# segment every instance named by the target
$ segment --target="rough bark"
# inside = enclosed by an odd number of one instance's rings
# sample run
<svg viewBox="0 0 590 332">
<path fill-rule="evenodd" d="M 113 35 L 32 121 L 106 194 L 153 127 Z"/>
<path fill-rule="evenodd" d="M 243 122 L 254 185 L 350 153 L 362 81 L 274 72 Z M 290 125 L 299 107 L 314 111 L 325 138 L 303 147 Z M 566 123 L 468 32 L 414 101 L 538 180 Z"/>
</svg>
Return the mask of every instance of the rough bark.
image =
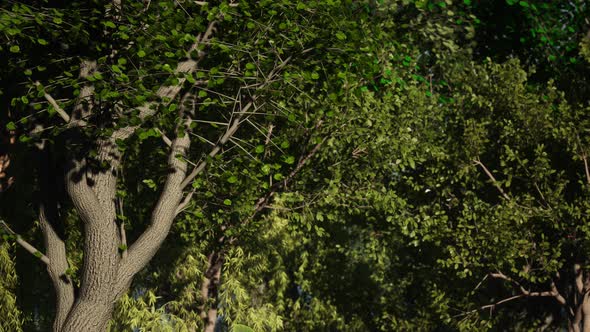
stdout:
<svg viewBox="0 0 590 332">
<path fill-rule="evenodd" d="M 580 304 L 581 308 L 582 318 L 583 316 L 582 322 L 583 326 L 582 327 L 582 331 L 585 332 L 590 332 L 590 295 L 587 290 L 583 295 L 582 299 L 582 303 Z"/>
<path fill-rule="evenodd" d="M 213 252 L 208 257 L 207 266 L 201 286 L 201 296 L 203 301 L 200 316 L 204 323 L 204 332 L 212 332 L 215 330 L 217 319 L 217 297 L 220 283 L 221 273 L 224 257 L 222 252 Z"/>
<path fill-rule="evenodd" d="M 116 292 L 121 295 L 126 289 L 130 283 L 134 275 L 142 269 L 153 257 L 167 236 L 176 214 L 176 210 L 182 199 L 183 195 L 183 191 L 180 185 L 186 177 L 187 169 L 187 163 L 176 156 L 184 156 L 190 144 L 190 140 L 188 134 L 174 140 L 168 160 L 169 172 L 167 179 L 158 201 L 152 213 L 150 225 L 144 232 L 129 248 L 127 252 L 127 256 L 122 260 L 118 275 L 118 282 L 116 286 Z"/>
<path fill-rule="evenodd" d="M 55 308 L 56 312 L 52 328 L 54 332 L 59 332 L 74 301 L 74 287 L 72 282 L 66 274 L 68 266 L 65 242 L 65 235 L 64 226 L 58 212 L 58 202 L 57 193 L 61 187 L 58 174 L 56 174 L 49 150 L 49 145 L 45 140 L 38 145 L 39 151 L 38 150 L 37 166 L 39 177 L 40 200 L 39 205 L 39 220 L 44 240 L 47 270 L 55 292 Z"/>
<path fill-rule="evenodd" d="M 66 318 L 68 313 L 74 302 L 74 288 L 71 280 L 65 273 L 68 267 L 65 244 L 63 239 L 56 230 L 55 224 L 48 221 L 52 219 L 48 217 L 47 208 L 41 204 L 39 217 L 41 226 L 43 232 L 46 251 L 46 255 L 49 259 L 50 263 L 47 267 L 48 273 L 52 282 L 56 297 L 56 312 L 53 324 L 53 332 L 59 332 Z"/>
<path fill-rule="evenodd" d="M 66 274 L 68 267 L 63 227 L 58 218 L 55 202 L 49 198 L 49 194 L 45 192 L 43 201 L 40 205 L 39 212 L 39 219 L 44 239 L 46 251 L 46 255 L 50 262 L 47 266 L 47 270 L 55 291 L 56 301 L 55 308 L 56 312 L 53 324 L 53 332 L 59 332 L 66 318 L 68 313 L 74 302 L 74 287 L 72 282 Z"/>
<path fill-rule="evenodd" d="M 87 164 L 84 160 L 74 160 L 66 175 L 66 187 L 69 195 L 84 225 L 84 258 L 82 270 L 80 293 L 69 314 L 63 327 L 62 332 L 87 331 L 104 331 L 109 318 L 114 306 L 115 298 L 113 294 L 113 287 L 117 281 L 117 270 L 119 262 L 118 247 L 118 229 L 112 214 L 105 210 L 102 203 L 107 202 L 107 197 L 99 198 L 96 193 L 109 188 L 97 187 L 93 189 L 89 183 Z"/>
<path fill-rule="evenodd" d="M 109 302 L 99 302 L 94 299 L 89 300 L 77 300 L 69 315 L 65 324 L 61 332 L 104 332 L 107 330 L 108 322 L 114 309 L 114 301 Z"/>
</svg>

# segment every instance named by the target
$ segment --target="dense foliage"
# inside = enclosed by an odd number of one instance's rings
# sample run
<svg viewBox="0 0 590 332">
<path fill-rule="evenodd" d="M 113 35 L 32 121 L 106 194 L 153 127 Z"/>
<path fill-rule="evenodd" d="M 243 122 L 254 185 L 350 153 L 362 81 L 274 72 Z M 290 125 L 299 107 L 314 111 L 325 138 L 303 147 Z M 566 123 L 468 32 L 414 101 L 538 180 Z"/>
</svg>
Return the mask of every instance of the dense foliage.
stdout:
<svg viewBox="0 0 590 332">
<path fill-rule="evenodd" d="M 74 331 L 85 321 L 98 331 L 387 331 L 590 330 L 590 165 L 590 106 L 588 102 L 590 54 L 588 6 L 584 1 L 369 0 L 257 1 L 34 1 L 5 1 L 0 4 L 0 96 L 2 141 L 0 148 L 0 316 L 0 331 Z"/>
</svg>

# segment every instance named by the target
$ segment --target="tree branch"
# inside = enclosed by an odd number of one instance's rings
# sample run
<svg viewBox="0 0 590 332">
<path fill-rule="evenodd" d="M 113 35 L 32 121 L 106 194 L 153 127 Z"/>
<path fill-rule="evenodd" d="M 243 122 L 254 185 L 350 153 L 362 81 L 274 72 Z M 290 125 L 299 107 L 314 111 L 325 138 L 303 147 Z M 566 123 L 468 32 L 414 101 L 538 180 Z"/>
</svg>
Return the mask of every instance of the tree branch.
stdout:
<svg viewBox="0 0 590 332">
<path fill-rule="evenodd" d="M 18 234 L 13 231 L 8 225 L 5 221 L 0 219 L 0 225 L 11 235 L 15 237 L 17 243 L 22 246 L 25 250 L 32 254 L 43 262 L 48 265 L 50 264 L 50 261 L 48 257 L 43 254 L 32 245 L 25 240 Z"/>
<path fill-rule="evenodd" d="M 296 166 L 286 178 L 282 181 L 277 182 L 272 186 L 270 191 L 263 197 L 258 200 L 254 207 L 254 213 L 247 219 L 250 220 L 255 217 L 255 215 L 261 211 L 267 206 L 271 199 L 278 190 L 287 186 L 295 176 L 303 167 L 306 162 L 315 155 L 320 148 L 327 139 L 325 136 L 321 142 L 317 143 L 314 147 L 308 154 L 301 158 Z"/>
<path fill-rule="evenodd" d="M 584 152 L 582 155 L 582 160 L 583 158 L 585 173 L 587 182 L 590 186 L 590 172 L 588 163 L 586 154 Z"/>
<path fill-rule="evenodd" d="M 554 297 L 561 305 L 565 305 L 566 301 L 564 297 L 560 294 L 556 286 L 554 281 L 551 281 L 550 288 L 552 289 L 545 291 L 535 292 L 531 292 L 524 288 L 521 284 L 509 277 L 500 272 L 495 273 L 490 273 L 490 276 L 497 279 L 502 279 L 512 283 L 519 289 L 523 296 L 530 297 Z"/>
<path fill-rule="evenodd" d="M 49 103 L 55 109 L 57 113 L 66 123 L 70 123 L 70 116 L 62 109 L 51 95 L 44 91 L 44 97 Z M 40 86 L 40 85 L 39 81 L 35 82 L 35 86 Z"/>
<path fill-rule="evenodd" d="M 180 185 L 186 175 L 187 169 L 187 163 L 180 158 L 185 156 L 190 144 L 189 135 L 185 133 L 184 136 L 178 137 L 173 140 L 172 147 L 168 158 L 169 172 L 165 184 L 158 201 L 152 213 L 150 225 L 129 248 L 127 256 L 121 260 L 118 275 L 118 281 L 116 285 L 116 290 L 119 295 L 126 290 L 134 275 L 144 267 L 155 254 L 168 234 L 173 221 L 176 215 L 175 212 L 181 201 L 183 192 Z"/>
<path fill-rule="evenodd" d="M 210 152 L 208 156 L 211 158 L 218 154 L 222 147 L 235 133 L 238 129 L 244 116 L 253 105 L 256 99 L 256 95 L 254 95 L 250 101 L 242 108 L 237 113 L 236 117 L 226 131 L 220 138 L 217 143 Z M 205 158 L 196 166 L 194 168 L 181 184 L 181 189 L 183 189 L 198 175 L 203 171 L 207 164 L 207 160 Z M 265 81 L 258 89 L 260 89 L 267 85 L 280 70 L 293 58 L 290 56 L 284 60 L 270 72 Z"/>
<path fill-rule="evenodd" d="M 68 265 L 65 242 L 63 235 L 63 229 L 58 228 L 56 205 L 50 206 L 48 205 L 56 202 L 49 202 L 47 193 L 44 193 L 45 198 L 44 203 L 40 204 L 39 211 L 39 219 L 44 238 L 47 255 L 52 263 L 47 266 L 47 270 L 55 291 L 55 309 L 56 314 L 53 325 L 53 331 L 57 332 L 60 331 L 74 302 L 74 286 L 70 278 L 66 273 Z"/>
<path fill-rule="evenodd" d="M 200 45 L 208 43 L 212 37 L 217 25 L 217 21 L 211 21 L 208 26 L 205 32 L 198 35 L 196 42 L 191 45 L 187 52 L 188 59 L 178 63 L 174 71 L 174 75 L 177 76 L 178 83 L 171 86 L 161 86 L 156 93 L 156 96 L 164 102 L 164 105 L 166 105 L 176 98 L 186 80 L 186 77 L 178 77 L 181 74 L 191 74 L 197 70 L 198 63 L 205 55 L 205 51 L 198 51 L 197 59 L 193 59 L 190 54 L 194 51 L 197 51 Z M 155 114 L 157 108 L 158 102 L 151 102 L 139 107 L 139 118 L 143 120 Z M 119 129 L 113 133 L 113 139 L 127 139 L 139 126 L 130 126 Z"/>
<path fill-rule="evenodd" d="M 473 161 L 475 164 L 480 166 L 494 185 L 506 200 L 510 200 L 510 198 L 504 191 L 498 183 L 496 179 L 493 175 L 484 164 L 480 161 L 479 157 L 476 157 Z"/>
</svg>

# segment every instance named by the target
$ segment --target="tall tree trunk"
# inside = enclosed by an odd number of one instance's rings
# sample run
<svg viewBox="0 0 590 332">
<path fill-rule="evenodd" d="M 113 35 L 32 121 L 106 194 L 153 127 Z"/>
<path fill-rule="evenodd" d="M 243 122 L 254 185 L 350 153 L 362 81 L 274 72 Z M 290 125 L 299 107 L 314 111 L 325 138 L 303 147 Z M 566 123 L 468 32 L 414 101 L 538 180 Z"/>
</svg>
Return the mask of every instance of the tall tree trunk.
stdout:
<svg viewBox="0 0 590 332">
<path fill-rule="evenodd" d="M 66 174 L 66 189 L 84 225 L 84 256 L 79 294 L 68 314 L 61 332 L 89 331 L 104 332 L 113 311 L 116 300 L 114 292 L 118 279 L 118 269 L 120 261 L 120 256 L 118 251 L 119 233 L 115 218 L 116 169 L 118 165 L 118 156 L 108 141 L 101 141 L 98 146 L 100 162 L 106 162 L 111 166 L 106 169 L 95 170 L 89 168 L 85 159 L 73 160 Z"/>
<path fill-rule="evenodd" d="M 217 297 L 220 283 L 221 273 L 224 257 L 223 252 L 213 252 L 208 257 L 207 268 L 204 275 L 201 287 L 201 294 L 203 301 L 200 316 L 204 322 L 204 332 L 214 332 L 216 327 L 217 317 Z"/>
<path fill-rule="evenodd" d="M 590 332 L 590 295 L 588 291 L 586 291 L 583 296 L 582 298 L 582 302 L 580 305 L 583 318 L 582 323 L 582 332 Z"/>
<path fill-rule="evenodd" d="M 55 308 L 56 312 L 53 324 L 53 332 L 59 332 L 60 331 L 70 309 L 74 302 L 74 287 L 72 282 L 66 274 L 68 266 L 65 243 L 65 232 L 63 222 L 59 217 L 56 193 L 61 188 L 61 184 L 57 179 L 61 178 L 56 174 L 50 154 L 47 142 L 43 142 L 40 146 L 38 169 L 40 181 L 40 189 L 39 220 L 43 235 L 46 252 L 49 262 L 47 265 L 47 270 L 55 291 Z"/>
<path fill-rule="evenodd" d="M 108 323 L 114 309 L 114 301 L 109 301 L 106 299 L 99 301 L 95 300 L 80 300 L 76 302 L 69 314 L 65 324 L 60 332 L 105 332 L 107 329 Z"/>
</svg>

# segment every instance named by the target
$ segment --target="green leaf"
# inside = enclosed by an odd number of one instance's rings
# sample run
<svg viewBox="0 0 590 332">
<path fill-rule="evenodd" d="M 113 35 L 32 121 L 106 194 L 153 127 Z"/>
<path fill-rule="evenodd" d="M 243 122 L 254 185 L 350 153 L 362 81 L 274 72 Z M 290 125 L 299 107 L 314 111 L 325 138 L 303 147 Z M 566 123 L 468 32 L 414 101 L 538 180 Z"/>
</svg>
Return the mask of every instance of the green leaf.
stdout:
<svg viewBox="0 0 590 332">
<path fill-rule="evenodd" d="M 104 23 L 105 26 L 111 28 L 116 28 L 115 22 L 114 24 L 112 21 L 108 21 Z"/>
<path fill-rule="evenodd" d="M 16 127 L 15 123 L 11 121 L 12 122 L 8 122 L 6 125 L 6 129 L 9 130 L 15 130 L 16 128 Z"/>
<path fill-rule="evenodd" d="M 232 205 L 232 201 L 229 199 L 225 199 L 223 202 L 224 205 L 228 206 Z"/>
<path fill-rule="evenodd" d="M 293 156 L 287 156 L 284 160 L 285 163 L 288 164 L 293 164 L 295 161 L 295 157 Z"/>
<path fill-rule="evenodd" d="M 137 55 L 141 58 L 145 57 L 146 56 L 146 52 L 143 50 L 139 50 L 137 53 Z"/>
<path fill-rule="evenodd" d="M 195 78 L 192 75 L 192 73 L 188 73 L 187 75 L 186 73 L 186 77 L 185 75 L 187 81 L 192 84 L 195 84 L 196 82 Z"/>
<path fill-rule="evenodd" d="M 156 186 L 155 182 L 151 179 L 144 179 L 142 182 L 148 186 L 149 188 L 154 189 L 156 188 Z"/>
<path fill-rule="evenodd" d="M 264 174 L 267 175 L 270 173 L 271 169 L 270 165 L 266 164 L 262 166 L 261 169 Z"/>
<path fill-rule="evenodd" d="M 255 152 L 259 154 L 264 153 L 265 149 L 265 146 L 263 145 L 257 145 L 255 149 Z"/>
<path fill-rule="evenodd" d="M 18 45 L 14 45 L 9 48 L 10 52 L 15 53 L 19 53 L 20 51 L 20 47 Z"/>
<path fill-rule="evenodd" d="M 346 40 L 347 38 L 346 34 L 343 32 L 340 31 L 336 33 L 336 35 L 337 39 L 342 40 Z"/>
<path fill-rule="evenodd" d="M 251 70 L 253 70 L 257 67 L 252 63 L 248 63 L 245 65 L 246 69 Z"/>
<path fill-rule="evenodd" d="M 232 332 L 253 332 L 255 331 L 251 328 L 245 325 L 239 324 L 235 324 L 233 327 Z"/>
<path fill-rule="evenodd" d="M 238 180 L 238 178 L 237 177 L 232 175 L 233 176 L 230 176 L 227 180 L 227 182 L 232 184 L 237 182 Z"/>
<path fill-rule="evenodd" d="M 58 25 L 64 22 L 63 21 L 60 17 L 54 17 L 52 21 L 54 22 L 52 23 L 58 24 Z"/>
<path fill-rule="evenodd" d="M 38 41 L 37 42 L 41 45 L 46 45 L 49 43 L 44 39 L 40 38 L 36 40 Z"/>
</svg>

